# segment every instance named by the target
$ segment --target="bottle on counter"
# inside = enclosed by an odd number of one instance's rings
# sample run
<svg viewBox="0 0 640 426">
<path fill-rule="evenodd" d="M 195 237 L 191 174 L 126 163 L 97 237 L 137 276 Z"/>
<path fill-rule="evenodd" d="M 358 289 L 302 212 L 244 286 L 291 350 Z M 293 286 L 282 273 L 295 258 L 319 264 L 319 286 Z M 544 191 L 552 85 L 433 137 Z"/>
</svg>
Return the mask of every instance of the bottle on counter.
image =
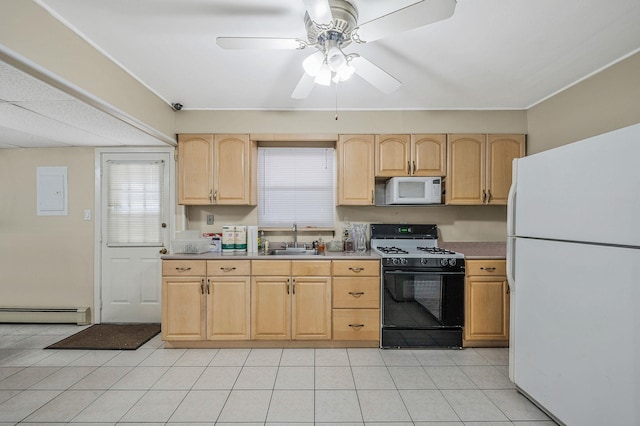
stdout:
<svg viewBox="0 0 640 426">
<path fill-rule="evenodd" d="M 268 254 L 269 250 L 269 240 L 265 237 L 263 235 L 262 240 L 262 245 L 263 247 L 261 255 L 262 254 Z"/>
<path fill-rule="evenodd" d="M 264 232 L 262 229 L 258 235 L 257 242 L 258 253 L 263 254 L 263 246 L 264 236 Z"/>
<path fill-rule="evenodd" d="M 324 241 L 323 241 L 322 237 L 319 237 L 317 246 L 317 250 L 318 254 L 323 254 L 325 249 Z"/>
</svg>

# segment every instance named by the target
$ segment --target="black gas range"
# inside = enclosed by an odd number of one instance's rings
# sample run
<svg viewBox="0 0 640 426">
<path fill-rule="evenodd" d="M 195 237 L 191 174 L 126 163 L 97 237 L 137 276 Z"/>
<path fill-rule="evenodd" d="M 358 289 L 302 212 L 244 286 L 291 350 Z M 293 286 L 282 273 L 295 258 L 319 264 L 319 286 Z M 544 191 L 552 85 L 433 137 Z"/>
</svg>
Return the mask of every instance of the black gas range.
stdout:
<svg viewBox="0 0 640 426">
<path fill-rule="evenodd" d="M 382 257 L 381 299 L 382 315 L 381 347 L 386 348 L 461 348 L 464 319 L 464 286 L 465 266 L 464 255 L 437 247 L 438 230 L 436 225 L 426 224 L 371 224 L 371 248 Z"/>
</svg>

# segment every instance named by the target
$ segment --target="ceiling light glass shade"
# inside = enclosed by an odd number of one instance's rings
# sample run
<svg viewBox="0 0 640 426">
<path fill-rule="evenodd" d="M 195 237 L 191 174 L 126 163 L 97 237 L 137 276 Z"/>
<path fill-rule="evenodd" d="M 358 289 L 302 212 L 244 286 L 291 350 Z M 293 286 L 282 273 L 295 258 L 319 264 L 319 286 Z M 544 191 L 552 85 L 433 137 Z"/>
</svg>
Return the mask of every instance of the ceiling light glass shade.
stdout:
<svg viewBox="0 0 640 426">
<path fill-rule="evenodd" d="M 307 74 L 314 77 L 318 75 L 323 65 L 324 60 L 324 56 L 322 52 L 318 51 L 313 54 L 307 57 L 303 62 L 303 68 Z"/>
<path fill-rule="evenodd" d="M 339 70 L 346 65 L 346 59 L 343 53 L 336 47 L 332 47 L 328 50 L 327 57 L 327 63 L 330 69 L 335 72 Z"/>
<path fill-rule="evenodd" d="M 349 64 L 344 64 L 340 69 L 336 71 L 333 81 L 336 83 L 348 80 L 355 72 L 355 67 Z"/>
<path fill-rule="evenodd" d="M 330 86 L 332 74 L 331 71 L 326 63 L 323 63 L 323 64 L 320 70 L 316 76 L 314 81 L 318 84 L 326 86 Z"/>
</svg>

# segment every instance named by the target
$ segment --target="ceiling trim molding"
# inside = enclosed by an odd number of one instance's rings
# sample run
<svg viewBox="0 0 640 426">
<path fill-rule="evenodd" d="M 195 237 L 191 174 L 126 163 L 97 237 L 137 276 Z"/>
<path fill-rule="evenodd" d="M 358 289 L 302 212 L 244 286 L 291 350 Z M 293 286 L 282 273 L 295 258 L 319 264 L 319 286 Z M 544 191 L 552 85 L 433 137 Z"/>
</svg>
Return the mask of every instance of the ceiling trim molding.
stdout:
<svg viewBox="0 0 640 426">
<path fill-rule="evenodd" d="M 171 146 L 176 146 L 177 142 L 175 138 L 167 135 L 151 127 L 134 117 L 111 105 L 100 99 L 83 89 L 63 79 L 32 61 L 13 51 L 0 44 L 0 60 L 61 91 L 141 131 Z"/>
</svg>

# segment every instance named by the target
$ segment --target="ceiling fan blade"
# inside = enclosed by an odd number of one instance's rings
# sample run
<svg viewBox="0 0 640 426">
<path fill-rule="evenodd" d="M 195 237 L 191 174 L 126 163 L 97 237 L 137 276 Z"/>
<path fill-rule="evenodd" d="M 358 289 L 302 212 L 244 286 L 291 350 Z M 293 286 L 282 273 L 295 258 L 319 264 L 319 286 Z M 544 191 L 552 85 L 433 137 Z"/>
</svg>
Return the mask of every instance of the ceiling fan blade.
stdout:
<svg viewBox="0 0 640 426">
<path fill-rule="evenodd" d="M 315 82 L 314 83 L 315 78 L 309 75 L 305 72 L 300 79 L 292 94 L 291 93 L 291 98 L 296 99 L 304 99 L 308 97 L 312 90 L 314 86 Z"/>
<path fill-rule="evenodd" d="M 307 43 L 299 39 L 291 38 L 279 38 L 257 37 L 217 37 L 216 41 L 219 46 L 225 49 L 302 49 L 306 47 Z"/>
<path fill-rule="evenodd" d="M 328 0 L 304 0 L 304 4 L 308 14 L 311 19 L 315 22 L 319 24 L 326 24 L 330 23 L 333 19 L 332 13 L 330 7 Z"/>
<path fill-rule="evenodd" d="M 368 22 L 360 25 L 354 32 L 355 36 L 354 40 L 360 43 L 364 43 L 374 41 L 389 35 L 403 32 L 449 18 L 453 15 L 456 5 L 456 0 L 425 0 L 420 2 L 406 7 Z"/>
<path fill-rule="evenodd" d="M 355 69 L 355 73 L 361 77 L 382 92 L 386 94 L 390 94 L 396 90 L 401 86 L 401 82 L 380 68 L 361 56 L 352 58 L 351 62 Z"/>
</svg>

